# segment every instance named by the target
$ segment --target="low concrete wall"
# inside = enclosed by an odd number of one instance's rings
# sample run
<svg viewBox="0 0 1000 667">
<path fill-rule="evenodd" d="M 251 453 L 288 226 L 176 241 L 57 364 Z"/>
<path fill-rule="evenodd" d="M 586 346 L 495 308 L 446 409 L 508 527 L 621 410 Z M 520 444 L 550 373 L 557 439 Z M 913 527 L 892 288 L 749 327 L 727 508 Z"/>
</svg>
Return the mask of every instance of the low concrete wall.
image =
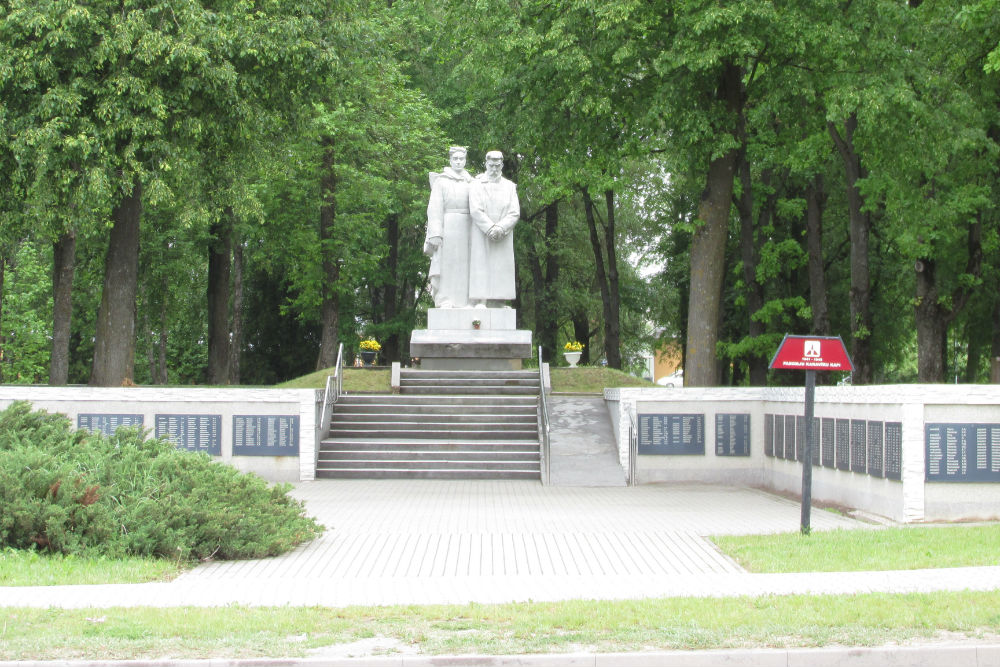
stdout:
<svg viewBox="0 0 1000 667">
<path fill-rule="evenodd" d="M 817 420 L 878 424 L 892 423 L 901 440 L 898 480 L 881 469 L 872 474 L 813 465 L 813 498 L 821 502 L 840 504 L 904 522 L 1000 518 L 1000 482 L 927 481 L 927 424 L 996 424 L 1000 429 L 1000 385 L 892 385 L 880 386 L 817 388 L 815 414 Z M 637 478 L 640 483 L 693 481 L 760 486 L 782 492 L 800 493 L 802 463 L 765 453 L 765 419 L 801 415 L 804 410 L 804 388 L 646 388 L 640 389 L 610 389 L 605 391 L 623 466 L 627 466 L 629 430 L 642 414 L 704 414 L 704 455 L 638 455 Z M 747 456 L 718 456 L 715 450 L 716 414 L 749 414 L 749 451 Z M 993 462 L 1000 460 L 1000 445 L 994 444 Z"/>
<path fill-rule="evenodd" d="M 219 431 L 216 435 L 220 450 L 216 458 L 244 471 L 256 473 L 270 481 L 304 481 L 314 479 L 317 444 L 317 390 L 307 389 L 186 388 L 138 387 L 126 388 L 52 387 L 0 385 L 0 410 L 19 400 L 29 401 L 35 408 L 66 415 L 77 427 L 79 415 L 141 415 L 143 427 L 154 434 L 158 415 L 162 422 L 167 415 L 218 417 Z M 240 455 L 234 452 L 237 435 L 233 432 L 237 418 L 242 422 L 257 417 L 280 417 L 286 422 L 297 417 L 298 438 L 296 455 L 275 455 L 273 450 L 263 455 Z"/>
</svg>

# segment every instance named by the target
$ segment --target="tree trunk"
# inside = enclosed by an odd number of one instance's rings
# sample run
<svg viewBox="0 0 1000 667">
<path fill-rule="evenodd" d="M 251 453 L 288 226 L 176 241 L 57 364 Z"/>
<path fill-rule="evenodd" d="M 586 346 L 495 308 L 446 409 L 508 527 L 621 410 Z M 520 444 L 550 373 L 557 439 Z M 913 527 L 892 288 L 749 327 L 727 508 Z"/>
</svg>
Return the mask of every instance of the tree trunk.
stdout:
<svg viewBox="0 0 1000 667">
<path fill-rule="evenodd" d="M 945 374 L 944 359 L 946 352 L 946 344 L 947 322 L 938 301 L 938 292 L 936 282 L 934 260 L 922 259 L 915 262 L 917 302 L 915 308 L 918 348 L 918 381 L 924 383 L 939 383 L 944 381 Z"/>
<path fill-rule="evenodd" d="M 831 334 L 825 277 L 822 238 L 822 217 L 826 199 L 822 176 L 817 174 L 806 190 L 807 211 L 806 215 L 809 282 L 810 286 L 810 301 L 813 319 L 813 333 L 826 337 Z"/>
<path fill-rule="evenodd" d="M 1000 299 L 997 299 L 993 310 L 992 319 L 992 335 L 991 348 L 990 371 L 990 382 L 996 384 L 1000 384 Z M 0 275 L 0 293 L 2 293 L 2 275 Z"/>
<path fill-rule="evenodd" d="M 208 383 L 214 385 L 228 384 L 229 376 L 228 368 L 230 343 L 229 318 L 231 268 L 231 251 L 233 227 L 231 210 L 227 209 L 220 220 L 212 224 L 210 231 L 207 286 L 208 332 Z"/>
<path fill-rule="evenodd" d="M 839 130 L 832 121 L 828 121 L 828 131 L 841 156 L 845 166 L 849 219 L 851 281 L 850 296 L 851 331 L 851 355 L 855 368 L 852 379 L 854 384 L 870 384 L 873 380 L 873 362 L 871 301 L 869 255 L 870 216 L 863 211 L 864 201 L 857 182 L 866 176 L 853 142 L 853 136 L 857 126 L 857 116 L 853 112 L 844 123 L 844 136 L 840 135 Z"/>
<path fill-rule="evenodd" d="M 156 379 L 156 383 L 161 384 L 167 384 L 168 380 L 167 363 L 168 327 L 168 296 L 169 281 L 165 274 L 162 279 L 162 283 L 163 297 L 161 301 L 160 323 L 158 341 L 158 363 Z"/>
<path fill-rule="evenodd" d="M 747 141 L 745 127 L 745 116 L 741 112 L 740 125 L 741 144 L 738 154 L 738 170 L 742 188 L 741 196 L 737 202 L 741 226 L 740 246 L 748 321 L 748 335 L 752 338 L 758 338 L 766 332 L 765 325 L 753 316 L 764 307 L 764 290 L 757 278 L 756 272 L 760 255 L 759 243 L 753 216 L 753 197 L 751 167 L 747 155 Z M 750 386 L 764 386 L 767 380 L 768 360 L 760 355 L 752 355 L 747 358 Z M 766 184 L 770 177 L 769 170 L 762 174 L 762 179 Z"/>
<path fill-rule="evenodd" d="M 576 341 L 583 343 L 584 347 L 582 351 L 581 359 L 579 363 L 583 365 L 588 365 L 592 363 L 591 347 L 590 342 L 590 327 L 586 312 L 581 310 L 573 315 L 573 323 L 574 337 Z"/>
<path fill-rule="evenodd" d="M 935 261 L 931 257 L 916 260 L 916 298 L 915 315 L 918 338 L 918 381 L 926 383 L 945 382 L 947 346 L 947 328 L 967 304 L 972 291 L 967 287 L 958 286 L 950 295 L 948 307 L 942 306 L 937 281 Z M 967 244 L 968 255 L 965 273 L 977 277 L 981 274 L 982 262 L 982 225 L 980 220 L 969 227 Z"/>
<path fill-rule="evenodd" d="M 605 226 L 605 247 L 607 252 L 608 272 L 608 283 L 610 300 L 608 308 L 610 315 L 605 323 L 605 343 L 608 365 L 613 368 L 622 369 L 623 363 L 621 352 L 620 317 L 620 305 L 621 301 L 619 272 L 617 265 L 617 255 L 616 222 L 614 198 L 614 192 L 610 189 L 605 191 L 606 218 L 607 222 Z"/>
<path fill-rule="evenodd" d="M 719 334 L 719 326 L 725 269 L 724 261 L 738 149 L 732 149 L 710 161 L 705 187 L 698 208 L 699 227 L 693 235 L 690 253 L 690 285 L 684 374 L 685 386 L 718 386 L 720 379 L 720 371 L 716 350 Z M 720 77 L 716 93 L 717 100 L 724 103 L 730 113 L 737 114 L 742 107 L 743 101 L 741 69 L 735 65 L 728 64 Z"/>
<path fill-rule="evenodd" d="M 229 384 L 238 385 L 241 381 L 241 356 L 244 319 L 243 306 L 243 245 L 238 233 L 234 228 L 233 235 L 233 276 L 232 299 L 231 332 L 229 351 Z"/>
<path fill-rule="evenodd" d="M 391 214 L 385 219 L 386 238 L 388 246 L 388 254 L 386 260 L 386 268 L 388 276 L 388 280 L 384 287 L 383 320 L 391 324 L 398 314 L 398 290 L 397 286 L 399 269 L 399 219 L 397 214 Z M 401 361 L 400 352 L 400 337 L 398 332 L 393 329 L 387 337 L 383 346 L 382 361 Z"/>
<path fill-rule="evenodd" d="M 323 277 L 321 287 L 322 300 L 321 309 L 321 322 L 322 328 L 320 348 L 316 365 L 317 371 L 336 365 L 338 347 L 339 305 L 337 286 L 339 279 L 339 264 L 335 256 L 333 247 L 336 212 L 336 191 L 337 183 L 334 171 L 334 160 L 333 139 L 324 139 L 323 171 L 321 177 L 322 202 L 320 211 L 319 226 Z"/>
<path fill-rule="evenodd" d="M 59 236 L 53 245 L 53 269 L 52 278 L 53 300 L 53 335 L 49 384 L 56 386 L 68 384 L 69 352 L 72 312 L 72 291 L 75 269 L 75 257 L 76 237 L 75 230 L 70 229 Z"/>
<path fill-rule="evenodd" d="M 7 259 L 3 251 L 2 247 L 0 247 L 0 383 L 4 382 L 4 365 L 6 362 L 6 354 L 4 346 L 3 323 L 4 284 L 6 271 Z"/>
<path fill-rule="evenodd" d="M 604 242 L 607 247 L 603 249 L 601 239 L 598 233 L 594 204 L 587 188 L 582 188 L 586 217 L 590 233 L 591 244 L 595 258 L 596 274 L 602 298 L 605 340 L 605 356 L 609 367 L 621 369 L 619 307 L 620 299 L 617 288 L 618 279 L 616 262 L 614 258 L 615 249 L 614 241 L 613 195 L 610 191 L 605 193 L 610 218 L 604 228 Z M 607 269 L 605 263 L 605 249 L 607 253 Z"/>
<path fill-rule="evenodd" d="M 528 243 L 529 268 L 532 274 L 534 289 L 534 310 L 535 328 L 538 334 L 538 343 L 543 349 L 545 358 L 551 361 L 560 351 L 556 349 L 558 331 L 555 298 L 559 269 L 558 257 L 554 251 L 554 243 L 558 228 L 558 202 L 554 202 L 545 207 L 545 226 L 542 238 L 535 242 Z"/>
<path fill-rule="evenodd" d="M 93 386 L 120 386 L 131 383 L 133 378 L 135 349 L 136 300 L 137 292 L 140 224 L 142 208 L 141 185 L 135 182 L 130 193 L 126 195 L 112 211 L 112 226 L 105 263 L 105 274 L 101 300 L 95 326 L 94 358 L 89 384 Z"/>
</svg>

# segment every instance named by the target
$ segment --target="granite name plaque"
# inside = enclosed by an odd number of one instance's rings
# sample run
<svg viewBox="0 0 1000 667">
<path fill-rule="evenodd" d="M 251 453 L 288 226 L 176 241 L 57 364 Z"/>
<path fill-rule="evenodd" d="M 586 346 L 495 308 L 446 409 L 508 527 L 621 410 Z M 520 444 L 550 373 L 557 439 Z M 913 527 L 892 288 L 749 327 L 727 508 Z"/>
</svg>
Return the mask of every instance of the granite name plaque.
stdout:
<svg viewBox="0 0 1000 667">
<path fill-rule="evenodd" d="M 796 441 L 797 447 L 796 456 L 796 460 L 800 462 L 804 461 L 806 442 L 806 424 L 804 416 L 796 416 Z"/>
<path fill-rule="evenodd" d="M 784 425 L 785 423 L 784 416 L 780 415 L 775 415 L 774 436 L 774 453 L 776 458 L 785 458 L 784 449 Z"/>
<path fill-rule="evenodd" d="M 822 418 L 821 423 L 821 449 L 822 451 L 821 462 L 824 467 L 833 468 L 835 464 L 835 420 L 832 418 Z"/>
<path fill-rule="evenodd" d="M 775 419 L 773 414 L 764 414 L 764 451 L 766 457 L 774 457 L 774 439 L 775 435 L 774 431 Z"/>
<path fill-rule="evenodd" d="M 880 421 L 868 421 L 867 426 L 867 470 L 869 475 L 878 477 L 882 477 L 884 473 L 884 445 L 883 441 L 884 427 L 884 423 Z"/>
<path fill-rule="evenodd" d="M 849 472 L 851 459 L 850 456 L 850 420 L 837 418 L 835 426 L 836 432 L 836 469 Z"/>
<path fill-rule="evenodd" d="M 1000 482 L 1000 424 L 973 424 L 934 423 L 925 425 L 926 465 L 926 481 L 971 482 Z"/>
<path fill-rule="evenodd" d="M 213 456 L 221 456 L 221 415 L 177 414 L 156 414 L 155 419 L 155 437 L 165 437 L 179 449 L 204 452 Z"/>
<path fill-rule="evenodd" d="M 851 426 L 850 445 L 850 468 L 852 472 L 866 473 L 867 469 L 867 422 L 864 420 L 857 420 L 853 419 L 849 421 Z"/>
<path fill-rule="evenodd" d="M 673 455 L 705 455 L 705 419 L 704 414 L 638 414 L 638 454 Z"/>
<path fill-rule="evenodd" d="M 885 445 L 884 452 L 885 450 L 884 473 L 886 478 L 898 481 L 901 480 L 902 458 L 902 422 L 887 422 L 885 425 L 884 441 Z"/>
<path fill-rule="evenodd" d="M 119 427 L 128 426 L 142 426 L 144 422 L 144 416 L 140 414 L 122 414 L 90 413 L 77 415 L 77 428 L 87 430 L 93 433 L 100 433 L 106 436 L 111 436 Z"/>
<path fill-rule="evenodd" d="M 299 452 L 299 415 L 234 415 L 233 420 L 233 456 L 297 456 Z"/>
<path fill-rule="evenodd" d="M 784 418 L 784 458 L 787 460 L 796 460 L 796 417 L 793 415 L 785 415 Z"/>
<path fill-rule="evenodd" d="M 716 413 L 715 426 L 716 456 L 750 456 L 750 414 L 744 413 Z"/>
</svg>

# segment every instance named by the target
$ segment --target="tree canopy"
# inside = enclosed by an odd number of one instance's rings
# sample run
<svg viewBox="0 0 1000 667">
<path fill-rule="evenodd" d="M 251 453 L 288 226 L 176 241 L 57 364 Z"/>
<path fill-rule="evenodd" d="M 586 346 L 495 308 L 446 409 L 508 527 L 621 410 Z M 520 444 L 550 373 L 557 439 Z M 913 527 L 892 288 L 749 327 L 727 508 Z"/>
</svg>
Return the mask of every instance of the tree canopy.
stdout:
<svg viewBox="0 0 1000 667">
<path fill-rule="evenodd" d="M 0 381 L 68 383 L 271 383 L 333 364 L 339 342 L 351 356 L 364 336 L 382 341 L 382 362 L 409 361 L 409 333 L 425 323 L 427 259 L 421 253 L 429 172 L 446 166 L 448 145 L 467 145 L 473 172 L 489 149 L 504 151 L 506 175 L 518 183 L 522 217 L 515 231 L 518 325 L 531 330 L 553 364 L 567 340 L 584 343 L 584 360 L 643 373 L 650 351 L 680 346 L 688 385 L 797 382 L 768 372 L 765 364 L 784 333 L 841 335 L 858 365 L 853 382 L 998 381 L 1000 346 L 1000 187 L 1000 2 L 988 0 L 943 3 L 918 0 L 670 1 L 336 0 L 9 1 L 0 8 Z"/>
</svg>

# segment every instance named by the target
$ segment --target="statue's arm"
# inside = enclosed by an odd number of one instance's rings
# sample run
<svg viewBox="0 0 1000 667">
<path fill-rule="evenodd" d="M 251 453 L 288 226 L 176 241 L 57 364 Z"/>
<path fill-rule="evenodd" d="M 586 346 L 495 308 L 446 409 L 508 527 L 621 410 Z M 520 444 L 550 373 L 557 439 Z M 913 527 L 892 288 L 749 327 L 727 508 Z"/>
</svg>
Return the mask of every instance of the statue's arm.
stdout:
<svg viewBox="0 0 1000 667">
<path fill-rule="evenodd" d="M 519 202 L 515 184 L 511 183 L 509 187 L 508 205 L 501 220 L 497 223 L 504 230 L 505 234 L 510 234 L 520 217 Z"/>
<path fill-rule="evenodd" d="M 437 239 L 438 246 L 443 235 L 444 201 L 444 195 L 440 184 L 441 183 L 431 176 L 432 186 L 427 208 L 427 228 L 425 238 L 425 249 L 427 243 L 432 239 Z"/>
<path fill-rule="evenodd" d="M 485 189 L 479 182 L 475 182 L 470 185 L 469 194 L 470 214 L 474 225 L 486 235 L 494 225 L 494 223 L 487 214 L 485 206 Z"/>
</svg>

